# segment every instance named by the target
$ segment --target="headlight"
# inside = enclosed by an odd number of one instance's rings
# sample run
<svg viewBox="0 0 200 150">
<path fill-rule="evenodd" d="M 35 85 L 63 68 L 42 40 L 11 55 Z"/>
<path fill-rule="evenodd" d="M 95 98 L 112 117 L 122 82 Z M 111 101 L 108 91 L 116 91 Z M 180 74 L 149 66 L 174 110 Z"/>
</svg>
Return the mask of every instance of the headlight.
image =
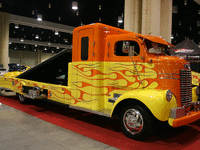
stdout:
<svg viewBox="0 0 200 150">
<path fill-rule="evenodd" d="M 168 102 L 170 102 L 172 98 L 172 94 L 174 94 L 170 91 L 172 90 L 168 90 L 166 93 L 166 98 Z"/>
</svg>

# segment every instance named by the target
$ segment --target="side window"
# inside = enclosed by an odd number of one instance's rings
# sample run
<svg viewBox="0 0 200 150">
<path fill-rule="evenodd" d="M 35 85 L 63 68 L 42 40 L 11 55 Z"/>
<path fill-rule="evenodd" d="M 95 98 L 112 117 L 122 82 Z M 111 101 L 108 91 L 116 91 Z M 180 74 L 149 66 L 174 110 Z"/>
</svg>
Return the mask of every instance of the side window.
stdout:
<svg viewBox="0 0 200 150">
<path fill-rule="evenodd" d="M 81 60 L 88 60 L 88 56 L 89 42 L 89 37 L 82 37 L 81 40 Z"/>
<path fill-rule="evenodd" d="M 140 52 L 140 49 L 138 43 L 134 41 L 117 41 L 119 42 L 115 43 L 115 48 L 114 52 L 116 56 L 130 56 L 128 55 L 134 56 L 138 56 Z"/>
</svg>

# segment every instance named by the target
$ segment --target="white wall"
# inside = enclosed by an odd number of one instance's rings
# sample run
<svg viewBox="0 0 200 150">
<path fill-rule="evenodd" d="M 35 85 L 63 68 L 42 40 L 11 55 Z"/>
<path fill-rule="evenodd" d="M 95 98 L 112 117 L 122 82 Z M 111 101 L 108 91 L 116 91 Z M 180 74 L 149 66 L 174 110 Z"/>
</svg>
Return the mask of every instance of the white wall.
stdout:
<svg viewBox="0 0 200 150">
<path fill-rule="evenodd" d="M 13 50 L 9 50 L 10 63 L 19 63 L 21 65 L 26 65 L 32 67 L 33 67 L 42 62 L 55 55 L 56 54 L 48 53 L 43 53 L 42 51 L 34 52 L 27 51 Z"/>
</svg>

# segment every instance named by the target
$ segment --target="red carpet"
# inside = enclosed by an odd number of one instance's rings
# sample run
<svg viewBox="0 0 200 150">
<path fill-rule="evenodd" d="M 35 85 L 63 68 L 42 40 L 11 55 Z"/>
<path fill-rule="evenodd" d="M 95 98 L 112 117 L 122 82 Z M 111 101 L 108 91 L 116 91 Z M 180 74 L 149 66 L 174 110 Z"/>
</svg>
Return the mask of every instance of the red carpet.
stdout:
<svg viewBox="0 0 200 150">
<path fill-rule="evenodd" d="M 0 97 L 0 102 L 4 104 L 12 107 L 31 115 L 54 124 L 70 130 L 88 137 L 104 143 L 115 147 L 119 149 L 125 150 L 125 149 L 129 150 L 138 149 L 136 150 L 145 149 L 150 149 L 154 150 L 163 149 L 177 150 L 181 149 L 188 150 L 200 150 L 200 120 L 186 126 L 181 127 L 177 128 L 171 128 L 165 125 L 160 126 L 156 132 L 150 137 L 146 140 L 142 142 L 133 140 L 128 138 L 124 136 L 119 127 L 117 120 L 88 113 L 68 108 L 43 101 L 31 101 L 30 104 L 24 105 L 19 103 L 16 97 Z"/>
</svg>

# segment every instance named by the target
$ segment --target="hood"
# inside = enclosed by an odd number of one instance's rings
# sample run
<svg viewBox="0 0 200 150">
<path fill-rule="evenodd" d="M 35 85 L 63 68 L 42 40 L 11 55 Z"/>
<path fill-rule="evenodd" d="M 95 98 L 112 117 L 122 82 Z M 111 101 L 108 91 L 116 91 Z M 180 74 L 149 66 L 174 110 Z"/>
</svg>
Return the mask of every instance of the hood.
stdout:
<svg viewBox="0 0 200 150">
<path fill-rule="evenodd" d="M 189 63 L 187 63 L 184 59 L 180 57 L 168 56 L 158 56 L 158 79 L 160 83 L 161 84 L 167 89 L 171 89 L 175 88 L 180 85 L 180 74 L 180 70 L 184 69 L 188 70 L 190 67 L 189 68 Z M 177 82 L 178 80 L 179 82 Z"/>
</svg>

